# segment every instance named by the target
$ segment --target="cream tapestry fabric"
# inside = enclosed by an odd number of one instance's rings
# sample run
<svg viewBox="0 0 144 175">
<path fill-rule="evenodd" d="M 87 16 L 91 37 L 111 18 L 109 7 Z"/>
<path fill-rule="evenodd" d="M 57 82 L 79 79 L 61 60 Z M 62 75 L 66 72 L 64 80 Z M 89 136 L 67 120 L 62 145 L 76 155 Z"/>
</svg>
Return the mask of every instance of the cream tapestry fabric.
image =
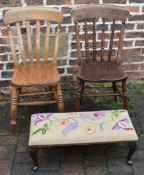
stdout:
<svg viewBox="0 0 144 175">
<path fill-rule="evenodd" d="M 134 141 L 138 140 L 138 138 L 127 111 L 125 110 L 112 110 L 110 111 L 100 111 L 82 112 L 60 113 L 47 113 L 35 114 L 31 116 L 30 136 L 29 141 L 29 146 L 36 146 L 40 145 L 43 146 L 58 145 L 75 144 L 98 143 L 102 143 L 122 141 Z"/>
</svg>

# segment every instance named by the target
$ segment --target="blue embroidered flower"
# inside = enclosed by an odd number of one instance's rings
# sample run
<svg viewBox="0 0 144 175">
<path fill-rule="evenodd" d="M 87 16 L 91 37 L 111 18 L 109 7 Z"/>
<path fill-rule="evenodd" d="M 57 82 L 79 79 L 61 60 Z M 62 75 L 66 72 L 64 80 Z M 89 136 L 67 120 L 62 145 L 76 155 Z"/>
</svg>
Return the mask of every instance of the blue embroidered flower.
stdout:
<svg viewBox="0 0 144 175">
<path fill-rule="evenodd" d="M 54 115 L 52 113 L 49 113 L 45 114 L 38 114 L 35 116 L 34 114 L 34 119 L 32 121 L 33 124 L 36 125 L 43 121 L 47 120 L 51 117 L 50 116 Z"/>
</svg>

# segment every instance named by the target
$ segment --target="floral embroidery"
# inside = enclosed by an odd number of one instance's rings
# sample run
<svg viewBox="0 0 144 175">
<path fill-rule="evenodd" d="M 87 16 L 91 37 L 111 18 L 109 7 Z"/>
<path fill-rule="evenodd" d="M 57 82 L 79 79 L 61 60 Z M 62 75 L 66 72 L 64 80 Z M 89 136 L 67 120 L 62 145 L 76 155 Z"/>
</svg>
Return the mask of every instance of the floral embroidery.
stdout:
<svg viewBox="0 0 144 175">
<path fill-rule="evenodd" d="M 133 130 L 132 126 L 131 128 L 130 125 L 130 121 L 126 118 L 122 120 L 121 120 L 116 123 L 112 129 L 116 131 L 121 131 L 122 129 L 125 130 L 130 131 L 128 130 Z"/>
<path fill-rule="evenodd" d="M 33 132 L 32 135 L 36 135 L 34 134 L 41 132 L 43 135 L 46 134 L 49 129 L 50 125 L 49 127 L 47 123 L 45 123 L 42 128 L 40 128 Z"/>
<path fill-rule="evenodd" d="M 61 121 L 61 125 L 67 126 L 69 124 L 69 120 L 67 119 L 62 119 Z"/>
<path fill-rule="evenodd" d="M 77 128 L 78 125 L 77 122 L 72 122 L 65 128 L 64 128 L 62 132 L 65 137 L 70 131 L 71 131 Z"/>
<path fill-rule="evenodd" d="M 34 119 L 32 121 L 33 124 L 36 125 L 43 121 L 48 120 L 50 116 L 54 115 L 51 113 L 47 113 L 49 114 L 37 114 L 36 117 L 34 115 Z"/>
<path fill-rule="evenodd" d="M 94 112 L 94 115 L 96 119 L 101 119 L 105 117 L 107 112 L 105 111 L 98 111 Z"/>
<path fill-rule="evenodd" d="M 43 135 L 47 133 L 51 130 L 55 131 L 54 130 L 56 126 L 60 127 L 60 131 L 63 136 L 67 136 L 79 127 L 85 134 L 90 135 L 95 133 L 97 129 L 101 131 L 101 132 L 105 132 L 105 127 L 106 129 L 109 124 L 109 129 L 115 131 L 119 131 L 123 130 L 127 131 L 134 130 L 131 124 L 131 123 L 130 119 L 125 117 L 124 119 L 117 121 L 118 118 L 122 118 L 125 114 L 121 114 L 126 111 L 122 110 L 119 110 L 115 111 L 114 110 L 109 112 L 107 111 L 98 111 L 92 112 L 72 113 L 68 113 L 65 115 L 59 116 L 59 114 L 52 113 L 42 114 L 37 114 L 32 117 L 32 123 L 35 129 L 34 130 L 32 134 L 33 135 L 40 133 Z M 114 121 L 116 123 L 113 127 L 112 125 Z"/>
<path fill-rule="evenodd" d="M 94 126 L 90 126 L 86 128 L 86 133 L 89 135 L 95 133 L 95 129 L 96 130 Z"/>
<path fill-rule="evenodd" d="M 86 113 L 80 113 L 80 119 L 84 120 L 88 118 Z"/>
<path fill-rule="evenodd" d="M 125 110 L 115 110 L 111 111 L 112 116 L 111 114 L 112 119 L 114 115 L 115 118 L 117 118 L 121 115 L 118 114 L 125 112 Z"/>
</svg>

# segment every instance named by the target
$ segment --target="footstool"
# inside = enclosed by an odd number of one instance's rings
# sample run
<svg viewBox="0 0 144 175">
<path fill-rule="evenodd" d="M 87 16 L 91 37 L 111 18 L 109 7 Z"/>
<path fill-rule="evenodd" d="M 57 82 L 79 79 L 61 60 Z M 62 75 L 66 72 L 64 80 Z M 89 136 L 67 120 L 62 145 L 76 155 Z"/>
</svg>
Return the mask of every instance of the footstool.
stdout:
<svg viewBox="0 0 144 175">
<path fill-rule="evenodd" d="M 129 142 L 129 151 L 127 157 L 127 163 L 132 166 L 132 162 L 131 158 L 137 147 L 136 142 L 138 138 L 128 113 L 126 110 L 111 110 L 109 111 L 100 111 L 80 112 L 58 113 L 41 113 L 32 115 L 31 118 L 30 132 L 29 141 L 30 155 L 34 163 L 33 169 L 34 171 L 38 170 L 38 163 L 37 154 L 40 147 L 60 146 L 65 145 L 88 144 L 100 144 L 104 143 L 123 142 Z"/>
</svg>

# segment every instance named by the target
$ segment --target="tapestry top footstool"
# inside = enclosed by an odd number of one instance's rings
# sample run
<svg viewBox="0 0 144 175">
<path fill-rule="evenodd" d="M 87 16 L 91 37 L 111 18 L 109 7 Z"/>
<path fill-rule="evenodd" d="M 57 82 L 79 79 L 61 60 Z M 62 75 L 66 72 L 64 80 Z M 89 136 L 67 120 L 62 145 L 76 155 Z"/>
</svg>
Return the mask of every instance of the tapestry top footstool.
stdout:
<svg viewBox="0 0 144 175">
<path fill-rule="evenodd" d="M 107 143 L 114 142 L 129 141 L 127 142 L 133 141 L 137 141 L 138 139 L 137 135 L 134 128 L 127 111 L 125 110 L 112 110 L 108 111 L 99 111 L 81 112 L 59 113 L 43 113 L 35 114 L 31 116 L 31 122 L 30 131 L 29 146 L 48 146 L 80 144 L 97 143 Z"/>
</svg>

